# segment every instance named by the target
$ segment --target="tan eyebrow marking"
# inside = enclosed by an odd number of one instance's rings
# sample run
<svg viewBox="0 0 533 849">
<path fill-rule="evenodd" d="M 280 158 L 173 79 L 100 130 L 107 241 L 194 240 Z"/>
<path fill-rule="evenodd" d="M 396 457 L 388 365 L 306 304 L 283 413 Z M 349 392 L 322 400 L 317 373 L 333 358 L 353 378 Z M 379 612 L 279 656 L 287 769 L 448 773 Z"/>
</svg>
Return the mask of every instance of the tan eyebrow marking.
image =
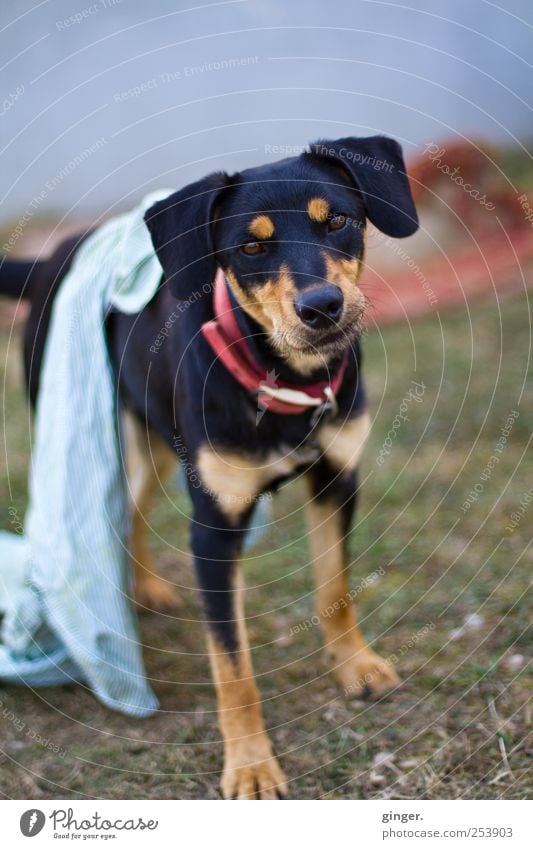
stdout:
<svg viewBox="0 0 533 849">
<path fill-rule="evenodd" d="M 314 221 L 321 223 L 327 221 L 330 209 L 329 204 L 325 199 L 318 197 L 312 199 L 308 202 L 307 209 L 309 217 Z"/>
<path fill-rule="evenodd" d="M 274 233 L 274 224 L 270 217 L 264 214 L 259 214 L 250 223 L 248 228 L 251 235 L 258 239 L 268 239 L 272 237 Z"/>
</svg>

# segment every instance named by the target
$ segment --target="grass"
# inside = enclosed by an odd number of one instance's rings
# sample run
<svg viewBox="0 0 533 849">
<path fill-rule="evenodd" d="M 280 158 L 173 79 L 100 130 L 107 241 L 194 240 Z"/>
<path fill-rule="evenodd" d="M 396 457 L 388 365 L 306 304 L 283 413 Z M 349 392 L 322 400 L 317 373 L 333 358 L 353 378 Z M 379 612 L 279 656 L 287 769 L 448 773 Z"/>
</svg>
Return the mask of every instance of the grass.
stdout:
<svg viewBox="0 0 533 849">
<path fill-rule="evenodd" d="M 294 626 L 312 616 L 312 587 L 298 484 L 285 487 L 274 503 L 276 522 L 247 564 L 249 631 L 266 720 L 289 781 L 292 798 L 524 798 L 532 793 L 527 741 L 530 685 L 527 589 L 530 581 L 533 504 L 527 505 L 516 529 L 505 529 L 533 482 L 525 452 L 531 438 L 532 382 L 527 373 L 531 343 L 528 303 L 524 295 L 503 301 L 469 305 L 471 310 L 432 316 L 411 326 L 370 332 L 365 342 L 365 367 L 374 426 L 363 464 L 360 508 L 350 542 L 353 584 L 380 567 L 385 574 L 358 596 L 363 630 L 384 656 L 396 655 L 403 686 L 377 703 L 346 701 L 330 677 L 316 626 L 294 633 Z M 161 499 L 152 516 L 153 544 L 163 573 L 179 585 L 184 605 L 176 618 L 152 614 L 141 619 L 147 668 L 162 705 L 156 717 L 137 722 L 106 710 L 82 687 L 31 690 L 0 686 L 0 794 L 17 798 L 217 798 L 222 752 L 214 711 L 215 703 L 197 609 L 187 540 L 186 499 L 172 488 L 171 500 Z M 28 413 L 21 390 L 17 351 L 9 351 L 6 374 L 6 437 L 9 483 L 2 457 L 2 527 L 11 528 L 9 508 L 24 516 L 29 438 Z M 421 401 L 412 401 L 382 466 L 375 461 L 413 380 L 425 383 Z M 495 450 L 511 411 L 520 411 L 500 452 Z M 1 362 L 6 363 L 8 331 L 0 334 Z M 495 451 L 499 461 L 481 478 Z M 474 489 L 478 490 L 468 509 L 461 509 Z M 30 739 L 37 732 L 45 742 Z"/>
</svg>

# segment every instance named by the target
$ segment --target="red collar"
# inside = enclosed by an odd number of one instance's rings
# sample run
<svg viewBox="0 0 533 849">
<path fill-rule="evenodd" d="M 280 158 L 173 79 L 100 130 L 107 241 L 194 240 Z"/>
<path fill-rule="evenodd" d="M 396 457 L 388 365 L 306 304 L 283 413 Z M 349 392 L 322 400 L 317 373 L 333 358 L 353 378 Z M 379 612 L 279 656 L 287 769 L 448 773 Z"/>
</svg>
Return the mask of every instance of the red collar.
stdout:
<svg viewBox="0 0 533 849">
<path fill-rule="evenodd" d="M 299 414 L 313 408 L 317 410 L 335 407 L 335 396 L 340 388 L 347 364 L 347 353 L 331 381 L 320 381 L 306 385 L 292 384 L 278 379 L 276 373 L 266 373 L 252 352 L 241 331 L 232 307 L 223 272 L 219 267 L 215 278 L 214 291 L 214 319 L 203 324 L 201 328 L 203 334 L 215 354 L 240 384 L 257 397 L 258 406 L 270 412 L 282 414 Z"/>
</svg>

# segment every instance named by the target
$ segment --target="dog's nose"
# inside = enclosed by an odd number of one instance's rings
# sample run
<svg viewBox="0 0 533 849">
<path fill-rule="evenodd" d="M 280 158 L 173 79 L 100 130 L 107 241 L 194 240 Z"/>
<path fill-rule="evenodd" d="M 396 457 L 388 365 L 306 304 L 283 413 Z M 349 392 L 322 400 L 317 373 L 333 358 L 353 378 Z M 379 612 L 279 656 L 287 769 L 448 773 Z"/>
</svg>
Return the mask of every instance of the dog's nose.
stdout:
<svg viewBox="0 0 533 849">
<path fill-rule="evenodd" d="M 334 322 L 338 321 L 342 313 L 344 300 L 342 292 L 338 286 L 329 284 L 300 293 L 294 304 L 296 313 L 303 323 L 314 329 L 322 329 Z"/>
</svg>

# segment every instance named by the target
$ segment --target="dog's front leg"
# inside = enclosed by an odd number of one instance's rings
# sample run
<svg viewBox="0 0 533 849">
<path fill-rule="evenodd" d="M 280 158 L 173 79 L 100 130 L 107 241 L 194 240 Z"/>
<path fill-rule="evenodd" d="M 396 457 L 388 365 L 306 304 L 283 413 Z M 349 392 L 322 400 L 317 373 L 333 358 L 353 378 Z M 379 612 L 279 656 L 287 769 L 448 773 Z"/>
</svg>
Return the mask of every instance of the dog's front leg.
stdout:
<svg viewBox="0 0 533 849">
<path fill-rule="evenodd" d="M 316 589 L 315 596 L 315 608 L 324 636 L 326 647 L 333 660 L 333 672 L 348 697 L 357 697 L 369 693 L 379 695 L 400 682 L 392 665 L 377 654 L 370 648 L 358 626 L 353 598 L 349 588 L 346 544 L 356 500 L 357 481 L 356 470 L 336 472 L 324 456 L 308 475 L 310 495 L 306 508 L 308 516 L 310 548 L 314 567 Z"/>
<path fill-rule="evenodd" d="M 254 678 L 244 616 L 242 578 L 238 561 L 243 533 L 243 526 L 239 520 L 229 523 L 227 517 L 212 505 L 210 510 L 195 510 L 192 538 L 192 544 L 197 576 L 207 628 L 207 642 L 217 695 L 219 721 L 224 740 L 224 769 L 221 786 L 225 798 L 250 799 L 273 799 L 286 794 L 286 785 L 283 773 L 272 751 L 271 743 L 265 731 L 259 694 Z"/>
</svg>

